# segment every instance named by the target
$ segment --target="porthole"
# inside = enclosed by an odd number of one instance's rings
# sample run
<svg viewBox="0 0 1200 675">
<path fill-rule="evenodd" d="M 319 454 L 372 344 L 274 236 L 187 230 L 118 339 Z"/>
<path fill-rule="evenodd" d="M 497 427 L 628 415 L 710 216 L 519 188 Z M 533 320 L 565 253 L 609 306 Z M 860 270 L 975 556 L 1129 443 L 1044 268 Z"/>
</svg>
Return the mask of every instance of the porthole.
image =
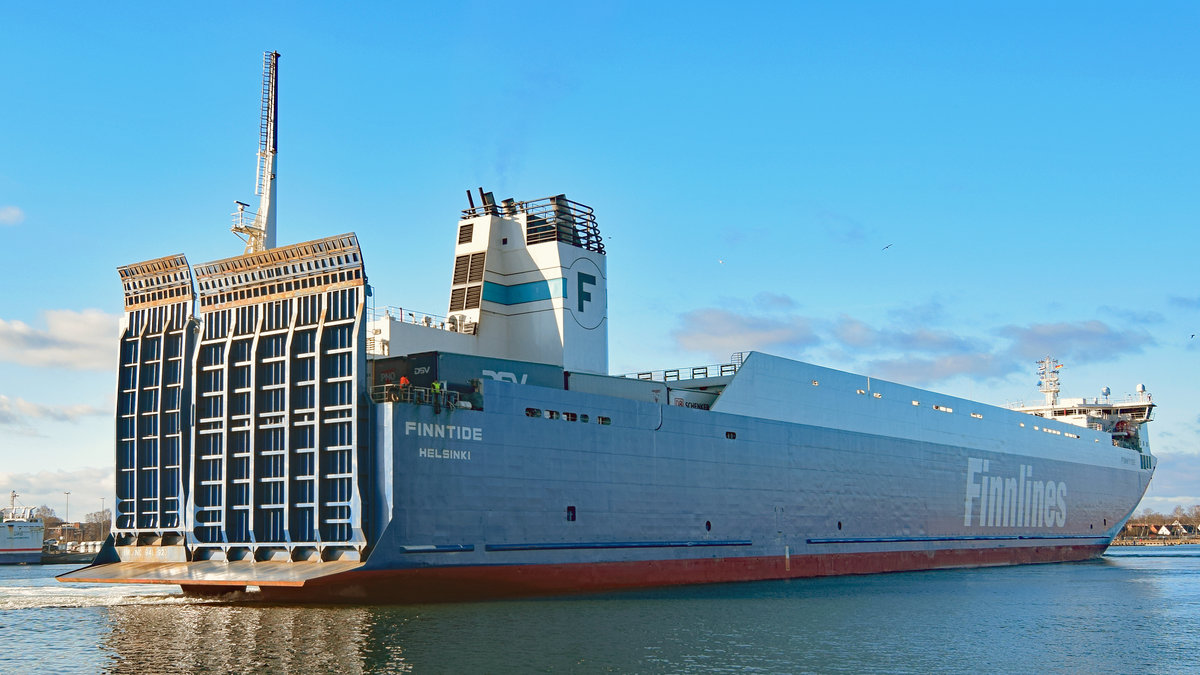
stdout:
<svg viewBox="0 0 1200 675">
<path fill-rule="evenodd" d="M 600 425 L 611 425 L 611 418 L 604 416 L 600 416 L 597 418 Z"/>
<path fill-rule="evenodd" d="M 706 521 L 705 525 L 706 531 L 711 531 L 712 526 L 711 525 L 711 521 Z"/>
<path fill-rule="evenodd" d="M 526 408 L 525 414 L 529 417 L 542 417 L 542 410 L 535 408 Z"/>
<path fill-rule="evenodd" d="M 731 439 L 736 439 L 736 433 L 732 431 L 727 431 L 724 436 L 728 439 L 733 440 Z"/>
</svg>

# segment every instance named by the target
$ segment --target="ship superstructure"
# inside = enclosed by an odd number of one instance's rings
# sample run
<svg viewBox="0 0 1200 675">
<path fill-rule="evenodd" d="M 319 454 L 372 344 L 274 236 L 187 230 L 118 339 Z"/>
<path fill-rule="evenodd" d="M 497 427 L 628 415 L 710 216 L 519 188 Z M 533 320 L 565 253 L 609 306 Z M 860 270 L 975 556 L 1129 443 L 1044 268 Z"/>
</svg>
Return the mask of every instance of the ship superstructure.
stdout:
<svg viewBox="0 0 1200 675">
<path fill-rule="evenodd" d="M 1142 434 L 1136 444 L 1119 432 L 1120 406 L 1113 424 L 1065 424 L 1054 400 L 1045 409 L 1013 410 L 757 352 L 737 354 L 726 364 L 613 376 L 607 373 L 607 257 L 593 209 L 561 194 L 541 199 L 499 201 L 481 189 L 472 194 L 452 231 L 445 315 L 389 305 L 369 310 L 366 267 L 354 233 L 278 247 L 193 266 L 181 254 L 121 267 L 125 296 L 116 435 L 117 499 L 113 537 L 92 566 L 64 576 L 65 581 L 176 583 L 192 594 L 251 588 L 282 600 L 426 601 L 584 591 L 641 586 L 1089 559 L 1101 555 L 1149 486 L 1155 463 Z M 1096 420 L 1099 405 L 1068 408 Z"/>
<path fill-rule="evenodd" d="M 35 507 L 17 506 L 18 493 L 11 491 L 9 506 L 0 510 L 0 564 L 38 563 L 41 558 L 44 534 L 44 522 L 37 516 Z"/>
<path fill-rule="evenodd" d="M 1151 395 L 1143 384 L 1137 384 L 1134 394 L 1113 401 L 1109 387 L 1103 387 L 1100 397 L 1059 399 L 1060 383 L 1059 374 L 1063 366 L 1055 358 L 1048 357 L 1038 361 L 1039 389 L 1046 397 L 1043 403 L 1013 403 L 1010 408 L 1034 415 L 1112 434 L 1112 444 L 1149 453 L 1148 441 L 1141 433 L 1144 424 L 1152 420 L 1155 406 Z"/>
</svg>

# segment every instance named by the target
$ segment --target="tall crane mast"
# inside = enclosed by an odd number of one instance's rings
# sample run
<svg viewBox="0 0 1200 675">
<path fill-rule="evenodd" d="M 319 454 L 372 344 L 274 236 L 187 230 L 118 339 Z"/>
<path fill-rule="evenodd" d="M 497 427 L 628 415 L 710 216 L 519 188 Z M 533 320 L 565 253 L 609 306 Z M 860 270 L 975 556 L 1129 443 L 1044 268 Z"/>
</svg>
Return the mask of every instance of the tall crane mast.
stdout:
<svg viewBox="0 0 1200 675">
<path fill-rule="evenodd" d="M 260 197 L 258 212 L 248 211 L 249 204 L 237 201 L 237 210 L 233 215 L 232 231 L 246 242 L 245 254 L 260 252 L 276 247 L 276 216 L 275 211 L 276 189 L 277 121 L 277 83 L 279 52 L 265 52 L 263 59 L 263 76 L 260 123 L 260 137 L 255 194 Z"/>
</svg>

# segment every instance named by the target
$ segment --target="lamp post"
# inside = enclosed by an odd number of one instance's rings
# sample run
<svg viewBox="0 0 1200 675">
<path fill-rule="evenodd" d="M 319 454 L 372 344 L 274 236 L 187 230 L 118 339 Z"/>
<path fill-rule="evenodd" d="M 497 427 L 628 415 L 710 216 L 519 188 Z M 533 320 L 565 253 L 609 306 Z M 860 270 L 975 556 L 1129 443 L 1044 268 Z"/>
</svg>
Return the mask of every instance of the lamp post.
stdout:
<svg viewBox="0 0 1200 675">
<path fill-rule="evenodd" d="M 69 491 L 64 491 L 64 495 L 66 495 L 66 504 L 65 511 L 64 522 L 69 522 L 69 495 L 72 493 Z"/>
</svg>

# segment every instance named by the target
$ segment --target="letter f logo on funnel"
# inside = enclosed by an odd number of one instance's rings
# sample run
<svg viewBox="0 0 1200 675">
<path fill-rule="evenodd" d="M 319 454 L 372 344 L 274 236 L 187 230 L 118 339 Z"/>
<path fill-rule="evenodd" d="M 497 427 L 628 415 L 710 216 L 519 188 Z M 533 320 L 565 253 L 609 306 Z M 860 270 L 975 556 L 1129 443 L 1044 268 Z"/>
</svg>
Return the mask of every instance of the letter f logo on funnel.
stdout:
<svg viewBox="0 0 1200 675">
<path fill-rule="evenodd" d="M 585 285 L 594 287 L 596 284 L 596 276 L 582 272 L 577 272 L 577 279 L 578 301 L 578 312 L 585 312 L 584 303 L 592 301 L 592 294 L 584 289 Z"/>
<path fill-rule="evenodd" d="M 574 319 L 579 326 L 587 330 L 595 329 L 604 324 L 607 312 L 607 295 L 606 282 L 603 269 L 595 262 L 583 256 L 574 261 L 563 277 L 564 302 L 563 307 Z"/>
</svg>

